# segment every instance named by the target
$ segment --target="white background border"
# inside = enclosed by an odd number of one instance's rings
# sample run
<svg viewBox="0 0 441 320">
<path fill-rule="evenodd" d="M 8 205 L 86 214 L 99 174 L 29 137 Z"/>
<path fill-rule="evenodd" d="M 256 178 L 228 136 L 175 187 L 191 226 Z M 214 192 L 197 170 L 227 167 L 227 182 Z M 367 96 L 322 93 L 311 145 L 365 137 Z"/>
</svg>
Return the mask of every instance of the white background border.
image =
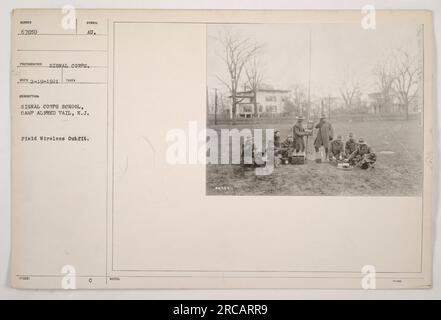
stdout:
<svg viewBox="0 0 441 320">
<path fill-rule="evenodd" d="M 378 9 L 425 9 L 433 11 L 434 23 L 434 30 L 441 30 L 441 1 L 437 0 L 321 0 L 259 0 L 193 0 L 183 1 L 147 0 L 143 1 L 129 0 L 114 0 L 110 1 L 88 0 L 67 1 L 53 0 L 1 0 L 0 5 L 0 107 L 0 299 L 165 299 L 441 299 L 441 247 L 439 242 L 441 238 L 441 217 L 439 205 L 440 178 L 439 171 L 440 131 L 441 115 L 439 111 L 439 101 L 436 88 L 439 83 L 437 79 L 440 73 L 439 54 L 436 47 L 441 41 L 441 32 L 435 32 L 434 39 L 435 52 L 434 57 L 434 108 L 433 112 L 434 122 L 434 163 L 433 196 L 434 223 L 433 240 L 434 246 L 433 289 L 425 290 L 372 290 L 368 291 L 358 290 L 277 290 L 273 289 L 257 290 L 133 290 L 53 291 L 19 290 L 10 288 L 9 274 L 10 240 L 10 120 L 9 85 L 10 63 L 10 11 L 15 8 L 60 8 L 65 5 L 72 5 L 78 8 L 101 8 L 190 9 L 353 9 L 358 10 L 367 5 L 373 5 Z"/>
</svg>

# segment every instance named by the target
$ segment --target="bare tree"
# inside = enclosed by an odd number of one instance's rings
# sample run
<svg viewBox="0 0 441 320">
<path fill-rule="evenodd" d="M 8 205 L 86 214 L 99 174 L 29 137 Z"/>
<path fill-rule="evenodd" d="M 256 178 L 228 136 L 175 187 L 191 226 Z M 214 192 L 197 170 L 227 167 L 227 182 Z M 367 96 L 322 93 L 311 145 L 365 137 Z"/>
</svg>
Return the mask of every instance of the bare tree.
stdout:
<svg viewBox="0 0 441 320">
<path fill-rule="evenodd" d="M 254 114 L 256 118 L 258 116 L 257 99 L 257 94 L 258 90 L 262 83 L 263 79 L 263 75 L 261 66 L 257 58 L 256 53 L 254 56 L 250 57 L 249 61 L 245 65 L 245 71 L 247 79 L 247 83 L 250 89 L 253 93 L 253 97 L 252 100 L 254 108 Z"/>
<path fill-rule="evenodd" d="M 352 82 L 348 82 L 344 83 L 340 90 L 341 95 L 345 103 L 345 107 L 348 108 L 352 108 L 354 105 L 355 99 L 358 99 L 360 96 L 360 91 L 359 86 L 357 82 L 351 81 Z"/>
<path fill-rule="evenodd" d="M 422 74 L 418 61 L 417 56 L 411 56 L 406 50 L 398 50 L 395 56 L 394 77 L 392 84 L 392 86 L 400 102 L 406 113 L 406 119 L 409 119 L 409 107 L 417 95 L 419 87 L 421 74 Z"/>
<path fill-rule="evenodd" d="M 296 85 L 292 86 L 291 94 L 293 102 L 293 103 L 300 114 L 301 112 L 302 116 L 304 112 L 303 107 L 306 105 L 307 101 L 307 92 L 306 87 L 300 84 L 294 84 Z"/>
<path fill-rule="evenodd" d="M 374 75 L 376 79 L 376 86 L 379 92 L 380 96 L 380 100 L 378 105 L 380 113 L 384 107 L 391 104 L 394 93 L 393 86 L 394 79 L 394 75 L 389 63 L 387 61 L 377 64 L 374 68 Z"/>
<path fill-rule="evenodd" d="M 225 62 L 228 72 L 229 79 L 225 80 L 218 76 L 217 77 L 228 89 L 231 95 L 232 101 L 232 107 L 233 119 L 236 119 L 237 109 L 237 104 L 244 99 L 238 96 L 238 89 L 242 80 L 243 72 L 246 64 L 257 55 L 261 48 L 261 46 L 255 43 L 253 43 L 251 38 L 246 37 L 226 31 L 218 39 L 221 43 L 223 47 L 223 53 L 220 58 Z"/>
</svg>

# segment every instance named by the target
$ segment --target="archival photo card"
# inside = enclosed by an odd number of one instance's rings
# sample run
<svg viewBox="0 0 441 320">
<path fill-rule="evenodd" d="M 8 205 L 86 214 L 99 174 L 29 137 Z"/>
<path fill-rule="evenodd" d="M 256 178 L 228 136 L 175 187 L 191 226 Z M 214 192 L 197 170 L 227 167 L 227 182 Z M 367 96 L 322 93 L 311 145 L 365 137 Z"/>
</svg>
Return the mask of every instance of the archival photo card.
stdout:
<svg viewBox="0 0 441 320">
<path fill-rule="evenodd" d="M 421 196 L 423 176 L 423 112 L 424 108 L 423 49 L 423 25 L 418 23 L 380 24 L 375 30 L 362 28 L 359 23 L 272 24 L 258 23 L 254 24 L 215 24 L 207 26 L 207 126 L 208 132 L 207 195 L 278 195 L 301 196 Z"/>
<path fill-rule="evenodd" d="M 432 284 L 432 136 L 433 77 L 432 14 L 427 11 L 353 11 L 238 10 L 90 10 L 70 8 L 41 10 L 21 9 L 12 12 L 11 88 L 12 218 L 11 286 L 18 288 L 43 289 L 324 288 L 382 289 L 430 288 Z"/>
</svg>

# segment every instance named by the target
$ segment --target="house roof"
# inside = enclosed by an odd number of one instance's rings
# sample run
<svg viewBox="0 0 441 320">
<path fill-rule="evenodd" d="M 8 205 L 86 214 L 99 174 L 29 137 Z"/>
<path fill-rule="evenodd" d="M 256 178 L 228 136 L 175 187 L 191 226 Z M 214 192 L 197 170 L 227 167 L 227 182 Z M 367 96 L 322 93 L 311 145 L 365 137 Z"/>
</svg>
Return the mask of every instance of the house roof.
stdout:
<svg viewBox="0 0 441 320">
<path fill-rule="evenodd" d="M 292 90 L 273 89 L 270 89 L 260 88 L 256 91 L 261 92 L 265 92 L 282 93 L 288 93 Z M 247 90 L 249 91 L 245 91 L 237 92 L 237 94 L 245 95 L 247 94 L 251 94 L 254 92 L 251 90 Z"/>
<path fill-rule="evenodd" d="M 288 93 L 292 90 L 271 89 L 262 89 L 264 88 L 256 90 L 259 92 L 279 93 Z M 244 97 L 253 97 L 253 91 L 251 90 L 246 90 L 248 91 L 243 91 L 237 92 L 237 96 Z M 228 98 L 232 98 L 231 94 Z"/>
<path fill-rule="evenodd" d="M 378 99 L 376 98 L 381 98 L 382 96 L 381 92 L 371 92 L 373 93 L 369 93 L 368 96 L 369 98 Z"/>
</svg>

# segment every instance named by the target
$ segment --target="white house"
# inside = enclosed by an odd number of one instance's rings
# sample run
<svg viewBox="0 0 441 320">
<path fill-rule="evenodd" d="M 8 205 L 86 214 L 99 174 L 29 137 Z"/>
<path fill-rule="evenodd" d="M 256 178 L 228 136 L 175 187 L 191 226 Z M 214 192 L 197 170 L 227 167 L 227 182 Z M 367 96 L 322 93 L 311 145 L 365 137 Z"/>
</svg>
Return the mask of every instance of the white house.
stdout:
<svg viewBox="0 0 441 320">
<path fill-rule="evenodd" d="M 251 118 L 255 116 L 255 113 L 259 117 L 265 114 L 270 116 L 276 114 L 281 114 L 284 110 L 284 103 L 288 97 L 290 90 L 262 89 L 258 89 L 257 92 L 257 114 L 254 109 L 254 105 L 253 101 L 254 95 L 253 91 L 246 91 L 238 92 L 237 95 L 239 102 L 237 105 L 237 118 Z"/>
</svg>

